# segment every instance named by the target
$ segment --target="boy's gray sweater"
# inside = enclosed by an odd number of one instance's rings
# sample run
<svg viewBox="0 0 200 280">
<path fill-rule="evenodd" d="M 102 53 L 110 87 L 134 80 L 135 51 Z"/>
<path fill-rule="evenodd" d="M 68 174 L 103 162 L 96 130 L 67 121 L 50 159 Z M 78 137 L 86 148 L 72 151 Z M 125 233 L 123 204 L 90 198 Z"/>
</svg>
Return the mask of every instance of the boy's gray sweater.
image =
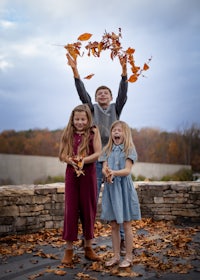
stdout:
<svg viewBox="0 0 200 280">
<path fill-rule="evenodd" d="M 89 106 L 91 110 L 93 117 L 94 124 L 97 125 L 100 131 L 102 146 L 103 148 L 107 143 L 109 138 L 110 132 L 110 128 L 113 122 L 119 119 L 123 108 L 127 100 L 127 93 L 128 87 L 127 76 L 122 76 L 119 87 L 117 98 L 115 103 L 111 103 L 107 109 L 105 110 L 100 107 L 97 103 L 93 104 L 90 96 L 86 90 L 84 84 L 80 79 L 76 78 L 75 79 L 75 84 L 79 97 L 83 104 L 87 103 Z"/>
</svg>

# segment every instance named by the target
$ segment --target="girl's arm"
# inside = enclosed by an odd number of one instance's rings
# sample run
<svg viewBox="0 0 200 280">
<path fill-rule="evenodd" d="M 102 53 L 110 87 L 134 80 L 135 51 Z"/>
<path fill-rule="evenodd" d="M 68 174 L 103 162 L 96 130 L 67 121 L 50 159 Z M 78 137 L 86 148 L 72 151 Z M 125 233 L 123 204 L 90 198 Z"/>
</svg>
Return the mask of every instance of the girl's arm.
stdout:
<svg viewBox="0 0 200 280">
<path fill-rule="evenodd" d="M 76 163 L 73 161 L 72 157 L 68 156 L 63 153 L 62 153 L 60 157 L 60 159 L 61 161 L 74 166 L 75 165 L 76 167 Z"/>
<path fill-rule="evenodd" d="M 116 176 L 126 176 L 130 174 L 132 169 L 133 164 L 134 164 L 132 160 L 130 159 L 126 159 L 125 166 L 125 168 L 118 170 L 110 170 L 109 172 L 112 178 Z"/>
<path fill-rule="evenodd" d="M 84 164 L 91 163 L 97 161 L 99 156 L 100 156 L 102 147 L 101 142 L 101 140 L 99 130 L 98 128 L 94 128 L 94 136 L 93 143 L 94 153 L 90 155 L 85 157 L 84 160 Z"/>
<path fill-rule="evenodd" d="M 110 168 L 109 170 L 108 166 L 107 161 L 104 161 L 102 167 L 102 172 L 106 179 L 109 175 Z"/>
</svg>

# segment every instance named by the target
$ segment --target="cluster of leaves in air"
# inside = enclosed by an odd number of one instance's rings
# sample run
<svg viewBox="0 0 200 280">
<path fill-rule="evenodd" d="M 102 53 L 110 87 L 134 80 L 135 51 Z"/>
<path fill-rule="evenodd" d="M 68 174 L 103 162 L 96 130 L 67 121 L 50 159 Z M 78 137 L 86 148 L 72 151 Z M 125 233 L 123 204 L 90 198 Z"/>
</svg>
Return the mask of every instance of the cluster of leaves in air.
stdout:
<svg viewBox="0 0 200 280">
<path fill-rule="evenodd" d="M 112 257 L 111 248 L 105 245 L 96 246 L 95 251 L 102 257 L 102 261 L 89 263 L 87 266 L 81 260 L 79 253 L 75 254 L 73 264 L 68 266 L 60 264 L 55 267 L 50 266 L 46 268 L 39 273 L 31 275 L 27 279 L 32 280 L 38 278 L 45 274 L 52 273 L 50 274 L 63 275 L 68 274 L 68 268 L 73 268 L 77 266 L 83 266 L 81 272 L 77 273 L 75 279 L 89 279 L 96 280 L 97 278 L 93 277 L 94 272 L 104 273 L 119 277 L 141 277 L 143 272 L 138 273 L 134 271 L 134 267 L 138 265 L 143 265 L 146 270 L 155 272 L 159 275 L 166 272 L 186 274 L 193 268 L 192 261 L 200 258 L 199 254 L 198 243 L 191 242 L 193 238 L 200 230 L 200 226 L 186 227 L 176 227 L 172 222 L 158 221 L 143 218 L 141 221 L 136 221 L 132 222 L 132 229 L 134 234 L 133 243 L 134 252 L 133 263 L 133 267 L 123 269 L 119 269 L 117 265 L 110 268 L 105 267 L 105 261 Z M 27 253 L 32 254 L 33 256 L 58 260 L 60 256 L 53 254 L 45 253 L 42 248 L 48 245 L 59 248 L 63 248 L 64 253 L 65 241 L 61 239 L 62 233 L 61 229 L 57 230 L 44 230 L 37 233 L 22 235 L 7 236 L 0 238 L 1 247 L 0 248 L 0 255 L 3 262 L 8 262 L 7 257 L 12 256 L 21 255 Z M 103 224 L 99 221 L 95 222 L 95 237 L 107 237 L 111 238 L 111 227 L 107 224 Z M 81 240 L 74 243 L 75 247 L 80 248 Z M 38 257 L 31 260 L 33 264 L 39 262 Z M 79 224 L 79 234 L 82 235 L 82 229 Z"/>
<path fill-rule="evenodd" d="M 126 59 L 127 63 L 130 65 L 132 74 L 130 76 L 127 81 L 132 83 L 137 81 L 140 75 L 144 76 L 143 71 L 149 70 L 149 65 L 151 58 L 145 63 L 144 63 L 143 67 L 136 66 L 134 57 L 135 49 L 130 47 L 128 49 L 124 50 L 120 41 L 122 37 L 121 29 L 120 27 L 117 35 L 113 32 L 109 33 L 105 32 L 102 37 L 100 41 L 89 42 L 85 47 L 88 56 L 100 57 L 102 51 L 109 50 L 110 52 L 110 57 L 112 60 L 117 57 L 120 59 Z M 82 56 L 85 54 L 81 52 L 82 45 L 82 41 L 88 41 L 93 35 L 89 33 L 83 33 L 78 37 L 77 42 L 65 45 L 64 47 L 69 55 L 76 61 L 78 56 Z M 86 75 L 85 79 L 90 79 L 95 74 L 91 74 L 87 76 Z"/>
</svg>

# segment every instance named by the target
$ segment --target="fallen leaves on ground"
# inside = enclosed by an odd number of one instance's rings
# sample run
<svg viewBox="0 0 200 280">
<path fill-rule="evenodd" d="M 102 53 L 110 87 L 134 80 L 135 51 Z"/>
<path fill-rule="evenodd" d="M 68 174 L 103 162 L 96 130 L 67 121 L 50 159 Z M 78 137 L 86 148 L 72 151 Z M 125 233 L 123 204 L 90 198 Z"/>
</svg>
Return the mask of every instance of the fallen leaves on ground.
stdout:
<svg viewBox="0 0 200 280">
<path fill-rule="evenodd" d="M 104 263 L 112 256 L 112 250 L 105 245 L 98 246 L 98 241 L 95 247 L 95 251 L 102 256 L 102 261 L 89 263 L 87 267 L 84 266 L 83 272 L 76 275 L 76 279 L 96 279 L 89 276 L 89 271 L 93 271 L 102 272 L 121 277 L 132 277 L 141 276 L 140 274 L 134 271 L 134 267 L 138 265 L 145 267 L 145 270 L 156 271 L 159 273 L 169 272 L 178 273 L 188 273 L 192 268 L 191 260 L 200 259 L 199 252 L 198 243 L 191 242 L 196 233 L 200 231 L 200 226 L 176 226 L 173 222 L 159 221 L 154 221 L 151 219 L 143 219 L 140 221 L 136 221 L 132 223 L 132 229 L 134 234 L 133 243 L 133 267 L 131 268 L 119 269 L 117 266 L 110 268 L 105 267 Z M 0 238 L 0 261 L 11 256 L 16 256 L 28 253 L 41 258 L 58 259 L 57 255 L 44 253 L 40 246 L 49 245 L 53 247 L 63 247 L 64 251 L 65 241 L 62 240 L 62 229 L 55 230 L 43 230 L 36 233 L 32 233 L 23 235 L 13 235 Z M 97 221 L 95 224 L 95 238 L 102 237 L 107 237 L 111 238 L 111 229 L 110 225 Z M 45 273 L 53 273 L 57 275 L 65 275 L 67 267 L 64 265 L 60 265 L 55 269 L 47 269 L 38 274 L 29 276 L 29 279 L 33 280 L 39 277 Z M 81 259 L 75 253 L 74 265 L 81 263 Z M 81 246 L 81 241 L 76 241 L 75 245 L 77 248 Z M 79 226 L 79 234 L 82 234 L 81 224 Z"/>
</svg>

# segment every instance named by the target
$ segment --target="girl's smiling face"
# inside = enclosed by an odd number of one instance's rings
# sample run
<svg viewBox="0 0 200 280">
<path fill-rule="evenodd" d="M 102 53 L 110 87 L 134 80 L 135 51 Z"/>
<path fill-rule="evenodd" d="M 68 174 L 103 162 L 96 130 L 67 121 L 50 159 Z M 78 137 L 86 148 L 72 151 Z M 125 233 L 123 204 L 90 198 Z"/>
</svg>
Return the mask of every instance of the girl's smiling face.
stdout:
<svg viewBox="0 0 200 280">
<path fill-rule="evenodd" d="M 73 120 L 73 124 L 76 130 L 76 132 L 84 132 L 88 124 L 88 120 L 87 115 L 85 111 L 75 111 L 74 113 Z"/>
<path fill-rule="evenodd" d="M 124 141 L 124 136 L 123 129 L 121 124 L 116 124 L 113 128 L 111 132 L 112 139 L 115 145 L 119 145 L 123 143 Z"/>
</svg>

